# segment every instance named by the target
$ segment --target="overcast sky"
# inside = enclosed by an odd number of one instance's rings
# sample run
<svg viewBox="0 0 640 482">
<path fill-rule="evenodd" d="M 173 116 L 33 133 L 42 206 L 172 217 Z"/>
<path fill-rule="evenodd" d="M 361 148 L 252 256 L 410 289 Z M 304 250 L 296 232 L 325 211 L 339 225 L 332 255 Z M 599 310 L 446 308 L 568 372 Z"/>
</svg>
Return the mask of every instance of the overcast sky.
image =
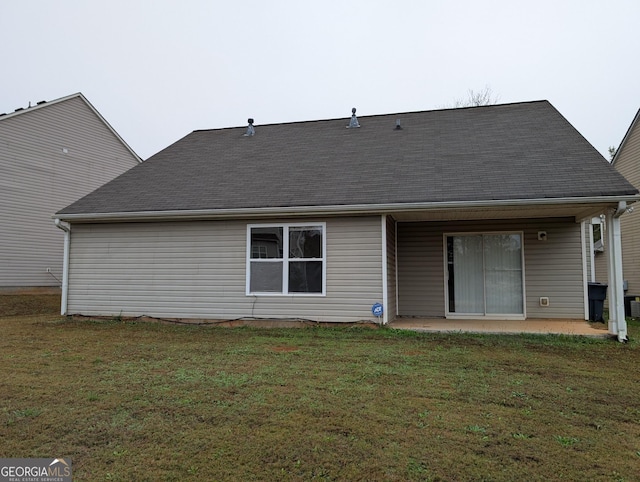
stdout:
<svg viewBox="0 0 640 482">
<path fill-rule="evenodd" d="M 467 97 L 468 89 L 479 91 L 488 86 L 502 103 L 547 99 L 605 156 L 610 145 L 618 146 L 640 105 L 640 0 L 435 1 L 425 0 L 324 0 L 320 2 L 279 0 L 260 1 L 168 0 L 1 0 L 0 5 L 0 114 L 42 100 L 52 100 L 81 91 L 124 139 L 144 160 L 195 129 L 244 126 L 249 116 L 259 124 L 348 117 L 355 106 L 359 116 L 437 109 Z"/>
</svg>

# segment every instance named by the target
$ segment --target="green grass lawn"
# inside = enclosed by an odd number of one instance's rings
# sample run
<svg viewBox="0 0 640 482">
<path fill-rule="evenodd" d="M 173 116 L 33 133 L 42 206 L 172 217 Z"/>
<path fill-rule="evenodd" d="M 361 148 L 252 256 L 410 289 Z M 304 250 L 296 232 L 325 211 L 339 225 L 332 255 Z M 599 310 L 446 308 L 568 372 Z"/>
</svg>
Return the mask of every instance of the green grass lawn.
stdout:
<svg viewBox="0 0 640 482">
<path fill-rule="evenodd" d="M 159 481 L 164 480 L 365 480 L 369 481 L 462 480 L 640 480 L 640 324 L 630 322 L 631 343 L 623 344 L 610 340 L 552 336 L 429 334 L 357 328 L 233 329 L 134 322 L 73 320 L 51 314 L 0 317 L 0 457 L 71 457 L 75 480 Z"/>
</svg>

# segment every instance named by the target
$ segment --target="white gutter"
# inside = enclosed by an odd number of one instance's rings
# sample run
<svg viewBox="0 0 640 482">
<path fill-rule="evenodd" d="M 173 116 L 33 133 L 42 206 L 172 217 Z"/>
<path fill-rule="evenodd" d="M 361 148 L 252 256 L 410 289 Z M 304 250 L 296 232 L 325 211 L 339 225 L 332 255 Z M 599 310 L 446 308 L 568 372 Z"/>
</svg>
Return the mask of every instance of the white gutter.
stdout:
<svg viewBox="0 0 640 482">
<path fill-rule="evenodd" d="M 615 217 L 613 218 L 618 218 L 622 216 L 629 209 L 634 209 L 632 208 L 628 208 L 627 205 L 626 201 L 621 201 L 618 203 L 618 207 L 613 215 Z"/>
<path fill-rule="evenodd" d="M 145 211 L 96 213 L 79 213 L 71 214 L 57 213 L 54 217 L 67 221 L 128 221 L 162 219 L 188 219 L 250 217 L 256 218 L 298 215 L 302 216 L 340 214 L 369 214 L 374 213 L 381 214 L 397 212 L 437 210 L 449 209 L 500 208 L 512 207 L 573 205 L 630 202 L 640 201 L 640 194 L 634 195 L 586 197 L 502 200 L 460 201 L 436 202 L 402 203 L 340 205 L 280 207 L 185 210 Z"/>
<path fill-rule="evenodd" d="M 70 226 L 66 226 L 61 223 L 60 219 L 56 218 L 54 221 L 55 225 L 60 229 L 64 231 L 64 244 L 63 267 L 63 280 L 62 285 L 61 308 L 61 315 L 66 315 L 67 313 L 68 286 L 69 270 L 70 232 Z"/>
</svg>

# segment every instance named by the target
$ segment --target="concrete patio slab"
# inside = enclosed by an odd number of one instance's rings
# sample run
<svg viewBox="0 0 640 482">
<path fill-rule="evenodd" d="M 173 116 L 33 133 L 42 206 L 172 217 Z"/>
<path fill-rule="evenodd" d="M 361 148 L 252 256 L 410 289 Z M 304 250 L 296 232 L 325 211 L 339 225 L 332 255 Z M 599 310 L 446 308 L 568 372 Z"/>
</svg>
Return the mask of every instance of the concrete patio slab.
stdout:
<svg viewBox="0 0 640 482">
<path fill-rule="evenodd" d="M 410 318 L 400 317 L 388 324 L 389 328 L 427 332 L 458 332 L 504 334 L 519 334 L 523 333 L 540 334 L 553 334 L 574 335 L 596 337 L 608 337 L 614 335 L 608 334 L 607 324 L 592 324 L 583 320 L 549 319 L 515 320 L 482 320 L 478 319 L 468 320 L 457 320 L 437 318 Z"/>
</svg>

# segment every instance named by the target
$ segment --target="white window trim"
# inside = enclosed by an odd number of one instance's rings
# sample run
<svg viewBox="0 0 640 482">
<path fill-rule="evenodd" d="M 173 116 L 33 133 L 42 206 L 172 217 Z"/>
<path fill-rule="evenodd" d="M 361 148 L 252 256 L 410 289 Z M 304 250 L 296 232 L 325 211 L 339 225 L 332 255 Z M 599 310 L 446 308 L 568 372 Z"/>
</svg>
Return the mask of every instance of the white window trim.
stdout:
<svg viewBox="0 0 640 482">
<path fill-rule="evenodd" d="M 326 222 L 300 222 L 298 223 L 272 223 L 248 224 L 246 234 L 246 257 L 245 292 L 246 296 L 305 297 L 326 297 L 326 261 L 327 257 L 326 250 Z M 299 259 L 295 257 L 295 261 L 322 261 L 322 293 L 288 293 L 288 275 L 290 259 L 288 255 L 289 251 L 289 228 L 297 228 L 299 227 L 320 227 L 322 230 L 322 257 L 310 259 L 304 258 Z M 251 274 L 251 232 L 252 228 L 275 228 L 283 228 L 283 258 L 267 259 L 253 259 L 253 261 L 266 262 L 281 262 L 283 266 L 283 292 L 252 292 L 250 288 Z"/>
<path fill-rule="evenodd" d="M 525 320 L 527 315 L 526 305 L 525 264 L 525 240 L 524 231 L 483 231 L 479 232 L 452 232 L 443 234 L 444 285 L 445 319 L 479 319 L 512 320 Z M 521 243 L 522 288 L 523 304 L 523 314 L 462 314 L 449 311 L 449 294 L 447 244 L 447 237 L 452 236 L 494 235 L 505 235 L 516 234 L 520 235 Z"/>
</svg>

